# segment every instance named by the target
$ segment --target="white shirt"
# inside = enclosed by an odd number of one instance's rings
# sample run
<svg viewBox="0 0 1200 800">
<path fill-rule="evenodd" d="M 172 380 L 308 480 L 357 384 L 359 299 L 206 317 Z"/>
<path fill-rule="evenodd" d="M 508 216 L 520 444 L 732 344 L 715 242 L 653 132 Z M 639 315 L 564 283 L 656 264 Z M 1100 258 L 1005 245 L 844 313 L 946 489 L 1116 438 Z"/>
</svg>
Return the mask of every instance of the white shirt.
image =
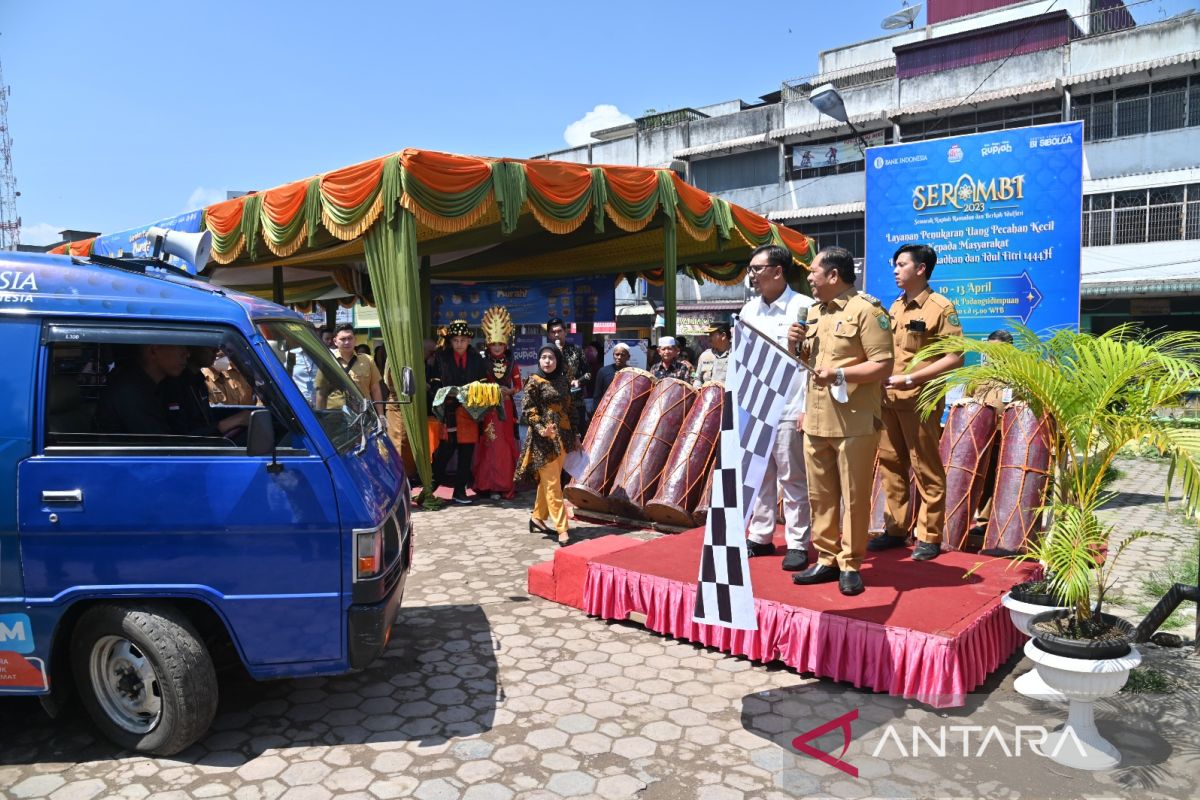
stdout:
<svg viewBox="0 0 1200 800">
<path fill-rule="evenodd" d="M 806 321 L 808 310 L 814 303 L 812 298 L 798 293 L 786 286 L 784 292 L 772 303 L 765 303 L 760 295 L 751 299 L 743 306 L 739 315 L 742 320 L 762 333 L 773 337 L 784 349 L 788 349 L 788 330 L 793 323 Z M 787 394 L 789 399 L 781 417 L 781 421 L 796 421 L 804 411 L 807 390 L 807 373 L 799 369 Z"/>
</svg>

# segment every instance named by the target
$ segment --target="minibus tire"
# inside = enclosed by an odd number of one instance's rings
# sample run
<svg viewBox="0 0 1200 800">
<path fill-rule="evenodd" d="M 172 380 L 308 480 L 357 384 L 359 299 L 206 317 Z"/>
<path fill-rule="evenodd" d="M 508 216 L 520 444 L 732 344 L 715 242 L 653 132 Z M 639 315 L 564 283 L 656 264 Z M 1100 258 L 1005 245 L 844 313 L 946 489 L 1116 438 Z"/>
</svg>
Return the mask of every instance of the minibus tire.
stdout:
<svg viewBox="0 0 1200 800">
<path fill-rule="evenodd" d="M 213 662 L 197 631 L 181 612 L 167 605 L 136 604 L 104 604 L 90 608 L 81 615 L 72 633 L 71 660 L 75 683 L 84 707 L 105 736 L 127 750 L 162 756 L 173 755 L 187 748 L 206 733 L 216 713 L 218 693 Z"/>
</svg>

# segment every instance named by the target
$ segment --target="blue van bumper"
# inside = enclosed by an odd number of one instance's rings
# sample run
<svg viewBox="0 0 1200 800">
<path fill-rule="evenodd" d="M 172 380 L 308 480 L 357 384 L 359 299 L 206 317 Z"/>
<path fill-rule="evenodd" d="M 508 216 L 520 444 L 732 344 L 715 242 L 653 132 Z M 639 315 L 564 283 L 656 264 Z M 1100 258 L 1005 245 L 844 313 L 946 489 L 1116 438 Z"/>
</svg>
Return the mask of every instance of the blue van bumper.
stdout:
<svg viewBox="0 0 1200 800">
<path fill-rule="evenodd" d="M 351 604 L 348 611 L 348 648 L 349 664 L 352 669 L 363 669 L 384 652 L 390 640 L 391 631 L 399 612 L 406 582 L 412 561 L 412 537 L 411 522 L 409 519 L 400 538 L 397 556 L 386 573 L 373 581 L 365 581 L 355 586 L 354 599 L 362 601 Z"/>
<path fill-rule="evenodd" d="M 391 629 L 398 615 L 408 572 L 408 565 L 399 560 L 388 577 L 393 582 L 384 598 L 376 603 L 351 605 L 348 614 L 348 643 L 350 668 L 361 669 L 366 667 L 384 652 L 390 639 Z"/>
</svg>

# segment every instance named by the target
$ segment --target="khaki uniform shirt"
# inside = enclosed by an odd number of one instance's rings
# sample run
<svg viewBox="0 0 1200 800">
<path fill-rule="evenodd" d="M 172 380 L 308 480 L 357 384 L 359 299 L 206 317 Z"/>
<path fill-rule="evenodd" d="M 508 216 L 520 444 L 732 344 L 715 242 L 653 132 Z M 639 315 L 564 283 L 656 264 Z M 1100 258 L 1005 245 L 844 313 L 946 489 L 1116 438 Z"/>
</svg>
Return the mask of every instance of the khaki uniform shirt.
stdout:
<svg viewBox="0 0 1200 800">
<path fill-rule="evenodd" d="M 371 400 L 371 387 L 380 384 L 382 379 L 378 369 L 371 357 L 360 354 L 350 362 L 345 361 L 339 354 L 335 353 L 338 362 L 345 371 L 348 363 L 352 364 L 347 372 L 362 394 L 366 399 Z M 328 397 L 326 407 L 330 409 L 342 408 L 346 402 L 345 394 L 339 390 L 333 390 Z M 316 384 L 318 391 L 328 390 L 329 386 L 322 373 L 318 373 Z"/>
<path fill-rule="evenodd" d="M 906 302 L 903 293 L 893 303 L 890 310 L 895 358 L 893 374 L 897 376 L 903 375 L 913 360 L 916 353 L 925 346 L 943 337 L 962 335 L 962 328 L 953 304 L 944 296 L 927 288 L 914 299 Z M 900 410 L 915 410 L 922 387 L 914 386 L 910 388 L 891 388 L 886 390 L 884 406 Z"/>
<path fill-rule="evenodd" d="M 719 354 L 711 349 L 704 350 L 698 361 L 695 385 L 700 386 L 708 382 L 718 382 L 724 384 L 727 376 L 729 359 L 731 348 Z"/>
<path fill-rule="evenodd" d="M 802 354 L 813 369 L 833 369 L 849 367 L 869 361 L 884 361 L 894 358 L 890 319 L 877 299 L 852 288 L 828 302 L 815 304 L 808 310 L 807 331 Z M 831 395 L 828 387 L 822 388 L 811 383 L 813 375 L 809 374 L 804 430 L 809 435 L 828 437 L 852 437 L 872 434 L 881 428 L 881 383 L 847 384 L 848 402 L 839 404 Z"/>
<path fill-rule="evenodd" d="M 227 370 L 221 371 L 211 368 L 201 368 L 207 384 L 208 394 L 208 400 L 211 405 L 254 405 L 254 399 L 253 390 L 249 382 L 236 367 L 230 366 Z"/>
</svg>

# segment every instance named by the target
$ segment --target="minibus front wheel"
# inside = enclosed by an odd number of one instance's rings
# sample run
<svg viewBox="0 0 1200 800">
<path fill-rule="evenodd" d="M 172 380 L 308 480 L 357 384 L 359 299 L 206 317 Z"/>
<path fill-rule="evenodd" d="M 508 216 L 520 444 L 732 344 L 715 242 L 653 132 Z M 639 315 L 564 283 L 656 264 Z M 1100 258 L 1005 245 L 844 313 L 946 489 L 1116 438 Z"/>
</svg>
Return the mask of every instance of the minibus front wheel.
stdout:
<svg viewBox="0 0 1200 800">
<path fill-rule="evenodd" d="M 104 604 L 87 609 L 80 617 L 72 634 L 71 659 L 76 686 L 86 710 L 105 736 L 122 747 L 137 752 L 166 756 L 181 752 L 206 733 L 215 715 L 218 697 L 216 675 L 211 658 L 195 628 L 179 610 L 163 604 Z"/>
</svg>

